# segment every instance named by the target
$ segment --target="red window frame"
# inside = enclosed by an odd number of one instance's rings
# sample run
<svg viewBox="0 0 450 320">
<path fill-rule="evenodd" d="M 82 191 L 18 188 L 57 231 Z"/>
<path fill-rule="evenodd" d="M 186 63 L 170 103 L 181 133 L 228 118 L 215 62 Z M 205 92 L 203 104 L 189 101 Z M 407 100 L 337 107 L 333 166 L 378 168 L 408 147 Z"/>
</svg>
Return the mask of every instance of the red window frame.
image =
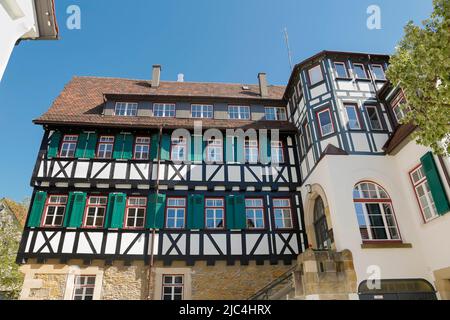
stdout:
<svg viewBox="0 0 450 320">
<path fill-rule="evenodd" d="M 359 127 L 360 128 L 354 129 L 356 128 L 350 128 L 350 127 L 347 123 L 347 129 L 351 131 L 354 131 L 363 130 L 361 118 L 359 108 L 357 104 L 358 103 L 347 102 L 345 102 L 343 103 L 346 114 L 347 120 L 349 120 L 348 118 L 347 107 L 352 107 L 354 108 L 358 123 Z"/>
<path fill-rule="evenodd" d="M 294 227 L 294 219 L 292 210 L 292 206 L 291 199 L 289 198 L 273 198 L 272 201 L 272 212 L 273 216 L 274 228 L 276 230 L 292 230 Z M 289 209 L 290 215 L 291 227 L 285 227 L 281 228 L 276 226 L 276 224 L 275 219 L 276 221 L 275 214 L 275 209 Z M 275 206 L 274 203 L 276 200 L 280 200 L 283 201 L 287 200 L 289 204 L 288 206 Z"/>
<path fill-rule="evenodd" d="M 262 204 L 259 208 L 259 206 L 249 206 L 245 205 L 246 222 L 247 220 L 247 209 L 262 209 L 263 217 L 263 226 L 259 228 L 258 227 L 254 227 L 250 228 L 251 227 L 246 226 L 246 229 L 251 230 L 262 230 L 267 229 L 266 217 L 264 203 L 264 198 L 262 197 L 246 197 L 244 200 L 244 201 L 249 200 L 261 200 Z"/>
<path fill-rule="evenodd" d="M 124 229 L 138 230 L 143 229 L 145 228 L 147 211 L 147 205 L 148 201 L 147 197 L 141 196 L 135 196 L 131 197 L 126 198 L 126 205 L 125 210 L 124 219 L 123 223 Z M 129 212 L 129 208 L 140 209 L 140 208 L 144 209 L 144 213 L 143 224 L 142 226 L 128 226 L 127 224 Z M 132 199 L 145 199 L 145 204 L 143 205 L 130 205 L 130 200 Z"/>
<path fill-rule="evenodd" d="M 225 198 L 223 197 L 205 197 L 204 202 L 204 217 L 205 229 L 210 230 L 221 230 L 226 229 L 226 217 Z M 222 227 L 219 227 L 209 228 L 207 224 L 207 216 L 206 212 L 208 208 L 213 209 L 222 209 L 223 211 L 223 223 Z M 223 205 L 221 207 L 217 206 L 211 207 L 207 206 L 207 200 L 222 200 Z"/>
<path fill-rule="evenodd" d="M 364 64 L 362 63 L 353 63 L 353 67 L 357 66 L 361 66 L 363 71 L 365 75 L 365 77 L 363 78 L 359 78 L 356 72 L 357 71 L 353 71 L 356 79 L 366 79 L 367 81 L 368 77 L 367 70 Z"/>
<path fill-rule="evenodd" d="M 150 156 L 150 148 L 151 138 L 148 136 L 136 136 L 134 142 L 133 155 L 133 159 L 136 160 L 149 160 Z M 148 157 L 146 158 L 137 158 L 136 155 L 136 147 L 139 146 L 148 146 Z M 139 139 L 148 139 L 148 143 L 137 142 L 138 140 Z"/>
<path fill-rule="evenodd" d="M 320 135 L 322 138 L 325 137 L 329 136 L 335 133 L 336 132 L 335 129 L 332 116 L 331 111 L 329 107 L 325 108 L 316 112 L 316 116 L 318 124 Z M 323 134 L 322 127 L 320 120 L 320 114 L 325 112 L 328 112 L 330 119 L 330 120 L 332 127 L 332 132 L 328 133 L 325 135 Z"/>
<path fill-rule="evenodd" d="M 206 143 L 206 161 L 218 163 L 223 162 L 223 139 L 221 139 L 214 137 L 214 139 L 208 139 L 208 141 Z M 211 160 L 209 154 L 209 148 L 220 148 L 221 151 L 219 160 Z M 211 141 L 214 140 L 215 142 L 219 141 L 220 143 L 220 145 L 210 145 L 210 141 Z"/>
<path fill-rule="evenodd" d="M 184 298 L 185 288 L 185 279 L 184 274 L 163 274 L 161 284 L 162 282 L 161 293 L 161 299 L 164 300 L 164 288 L 167 287 L 181 287 L 182 289 L 181 300 L 185 299 Z M 165 280 L 164 282 L 165 277 L 181 277 L 182 279 L 182 283 L 180 284 L 165 284 Z"/>
<path fill-rule="evenodd" d="M 77 134 L 64 134 L 62 140 L 60 144 L 58 157 L 59 156 L 61 158 L 71 158 L 75 157 L 75 155 L 76 149 L 78 145 L 79 135 Z M 62 153 L 63 145 L 67 143 L 68 144 L 75 144 L 74 155 L 72 156 L 63 156 Z M 78 139 L 75 141 L 65 141 L 63 140 L 67 137 L 75 137 Z"/>
<path fill-rule="evenodd" d="M 115 137 L 110 135 L 100 135 L 98 141 L 97 140 L 96 155 L 96 159 L 111 159 L 113 156 L 114 149 Z M 107 158 L 103 157 L 99 157 L 99 155 L 100 145 L 104 145 L 112 145 L 111 157 Z M 112 138 L 112 142 L 101 142 L 102 137 L 103 138 Z"/>
<path fill-rule="evenodd" d="M 255 140 L 252 139 L 252 140 L 246 138 L 244 141 L 244 157 L 245 163 L 258 163 L 260 159 L 259 152 L 259 144 L 257 139 Z M 257 158 L 255 162 L 253 162 L 247 161 L 247 150 L 249 149 L 253 149 L 256 147 L 252 146 L 247 146 L 247 142 L 251 142 L 249 141 L 256 141 Z"/>
<path fill-rule="evenodd" d="M 345 62 L 339 61 L 334 61 L 333 64 L 336 78 L 341 79 L 347 79 L 349 78 L 349 74 L 347 64 Z M 343 77 L 338 74 L 336 66 L 337 64 L 342 65 L 344 65 L 343 66 L 345 70 L 346 75 Z"/>
<path fill-rule="evenodd" d="M 87 198 L 85 210 L 83 218 L 83 228 L 92 229 L 96 229 L 103 228 L 105 223 L 107 211 L 108 197 L 104 195 L 91 195 Z M 86 225 L 87 218 L 88 216 L 88 212 L 90 207 L 103 207 L 105 210 L 105 214 L 104 214 L 102 226 L 90 226 Z M 99 204 L 89 204 L 89 202 L 91 198 L 105 198 L 107 202 L 103 205 Z"/>
<path fill-rule="evenodd" d="M 44 207 L 44 209 L 41 221 L 41 227 L 48 228 L 58 228 L 63 226 L 64 224 L 64 218 L 66 214 L 67 207 L 68 201 L 68 195 L 66 194 L 49 194 L 47 198 Z M 61 224 L 59 225 L 46 225 L 45 222 L 47 217 L 48 211 L 48 207 L 53 205 L 59 207 L 63 205 L 52 203 L 50 203 L 51 196 L 52 197 L 66 197 L 66 202 L 64 205 L 64 212 L 62 216 Z"/>
<path fill-rule="evenodd" d="M 187 146 L 187 141 L 186 137 L 177 137 L 176 139 L 182 138 L 183 142 L 184 143 L 180 143 L 174 144 L 173 142 L 174 138 L 171 138 L 171 144 L 170 157 L 171 161 L 187 161 L 188 151 L 189 153 Z M 184 146 L 184 159 L 174 159 L 173 156 L 173 150 L 175 146 L 181 146 L 179 145 Z"/>
<path fill-rule="evenodd" d="M 416 188 L 417 187 L 423 184 L 428 181 L 426 176 L 424 175 L 425 176 L 418 181 L 419 182 L 414 182 L 412 175 L 412 174 L 420 168 L 423 167 L 422 164 L 420 164 L 416 166 L 411 170 L 410 170 L 408 174 L 412 185 L 416 200 L 418 204 L 421 214 L 422 219 L 425 224 L 439 217 L 438 213 L 433 217 L 427 220 L 424 213 L 423 209 L 418 196 Z"/>
<path fill-rule="evenodd" d="M 170 196 L 172 197 L 167 197 L 166 201 L 165 216 L 165 222 L 164 224 L 167 230 L 181 230 L 186 228 L 186 224 L 187 206 L 187 199 L 186 197 L 174 196 Z M 179 228 L 175 227 L 168 227 L 167 222 L 168 224 L 168 210 L 171 208 L 179 209 L 182 208 L 184 209 L 183 224 L 183 226 Z M 169 205 L 169 200 L 172 199 L 182 199 L 185 201 L 184 206 L 177 206 Z"/>
</svg>

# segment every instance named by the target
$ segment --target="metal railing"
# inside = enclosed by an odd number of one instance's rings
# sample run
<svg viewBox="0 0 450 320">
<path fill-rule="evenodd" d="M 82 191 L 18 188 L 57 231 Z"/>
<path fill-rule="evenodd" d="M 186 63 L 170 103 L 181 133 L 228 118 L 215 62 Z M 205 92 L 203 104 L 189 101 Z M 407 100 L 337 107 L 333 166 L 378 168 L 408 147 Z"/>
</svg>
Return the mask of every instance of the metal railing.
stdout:
<svg viewBox="0 0 450 320">
<path fill-rule="evenodd" d="M 295 265 L 277 278 L 261 289 L 252 296 L 247 299 L 250 300 L 268 300 L 290 284 L 291 288 L 294 289 L 293 279 L 293 273 L 296 269 L 298 265 Z"/>
</svg>

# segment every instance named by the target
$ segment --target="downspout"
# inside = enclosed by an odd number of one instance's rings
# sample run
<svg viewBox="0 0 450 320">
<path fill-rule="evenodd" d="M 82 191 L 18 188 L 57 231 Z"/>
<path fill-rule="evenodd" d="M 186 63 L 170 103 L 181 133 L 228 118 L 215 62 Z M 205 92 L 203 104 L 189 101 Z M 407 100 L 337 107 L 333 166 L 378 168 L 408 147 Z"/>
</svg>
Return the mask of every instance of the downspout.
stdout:
<svg viewBox="0 0 450 320">
<path fill-rule="evenodd" d="M 152 277 L 154 265 L 154 246 L 156 233 L 154 227 L 151 234 L 150 257 L 149 265 L 148 280 L 148 293 L 147 300 L 152 300 L 151 293 L 152 293 L 151 289 L 153 285 L 153 277 Z M 159 178 L 161 158 L 161 150 L 162 130 L 163 126 L 160 126 L 159 131 L 158 141 L 157 156 L 156 184 L 155 188 L 156 200 L 157 201 L 159 193 L 159 184 L 160 180 Z M 154 215 L 153 225 L 155 225 L 156 219 L 156 215 Z"/>
</svg>

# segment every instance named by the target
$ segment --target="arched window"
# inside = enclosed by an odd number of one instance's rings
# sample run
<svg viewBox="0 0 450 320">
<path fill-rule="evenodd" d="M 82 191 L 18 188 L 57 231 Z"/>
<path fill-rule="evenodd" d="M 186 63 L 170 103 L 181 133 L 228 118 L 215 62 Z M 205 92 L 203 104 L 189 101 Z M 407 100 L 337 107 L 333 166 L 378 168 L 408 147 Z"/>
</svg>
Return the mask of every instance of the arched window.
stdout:
<svg viewBox="0 0 450 320">
<path fill-rule="evenodd" d="M 324 204 L 322 199 L 320 196 L 316 198 L 314 205 L 314 225 L 317 244 L 318 249 L 328 249 L 330 242 L 327 222 L 326 219 Z"/>
<path fill-rule="evenodd" d="M 353 191 L 353 196 L 355 209 L 359 225 L 361 235 L 363 240 L 400 240 L 400 236 L 393 209 L 392 202 L 387 193 L 382 187 L 374 183 L 365 181 L 357 184 Z"/>
</svg>

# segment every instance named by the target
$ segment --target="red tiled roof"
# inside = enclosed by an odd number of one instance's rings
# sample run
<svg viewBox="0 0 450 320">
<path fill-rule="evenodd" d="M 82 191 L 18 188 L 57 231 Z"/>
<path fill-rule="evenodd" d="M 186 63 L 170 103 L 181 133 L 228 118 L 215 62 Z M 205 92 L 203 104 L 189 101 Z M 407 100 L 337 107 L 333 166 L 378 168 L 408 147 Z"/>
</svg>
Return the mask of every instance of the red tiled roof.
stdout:
<svg viewBox="0 0 450 320">
<path fill-rule="evenodd" d="M 123 127 L 149 127 L 160 126 L 164 124 L 168 127 L 193 126 L 193 119 L 171 118 L 173 119 L 140 116 L 136 117 L 118 117 L 101 115 L 104 102 L 104 95 L 118 95 L 138 97 L 177 97 L 242 99 L 260 101 L 278 100 L 281 102 L 285 88 L 284 86 L 268 86 L 268 97 L 260 97 L 258 85 L 251 85 L 220 83 L 172 82 L 162 81 L 159 87 L 151 88 L 151 81 L 113 78 L 85 77 L 74 77 L 65 87 L 47 112 L 33 121 L 38 124 L 66 124 L 89 125 L 99 125 Z M 294 127 L 286 122 L 278 122 L 230 120 L 212 120 L 203 120 L 203 126 L 212 126 L 220 128 L 231 128 L 251 125 L 277 127 Z M 244 90 L 242 86 L 247 86 L 249 90 Z"/>
</svg>

